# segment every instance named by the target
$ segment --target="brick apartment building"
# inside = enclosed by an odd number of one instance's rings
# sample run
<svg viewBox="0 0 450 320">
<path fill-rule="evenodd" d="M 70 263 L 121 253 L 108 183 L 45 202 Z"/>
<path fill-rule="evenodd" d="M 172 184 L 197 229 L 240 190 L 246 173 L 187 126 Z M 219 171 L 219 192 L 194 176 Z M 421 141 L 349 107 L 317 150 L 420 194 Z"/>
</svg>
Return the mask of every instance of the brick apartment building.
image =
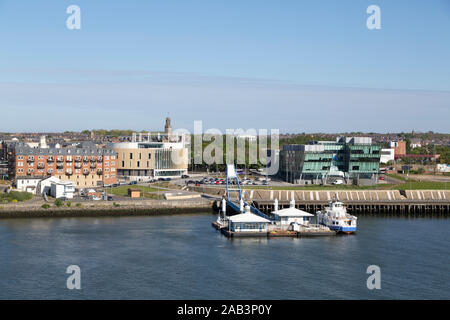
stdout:
<svg viewBox="0 0 450 320">
<path fill-rule="evenodd" d="M 394 153 L 396 157 L 399 157 L 403 155 L 406 155 L 406 141 L 392 141 L 394 142 L 390 142 L 389 146 L 394 149 Z"/>
<path fill-rule="evenodd" d="M 70 181 L 74 183 L 75 188 L 79 188 L 94 187 L 113 184 L 117 182 L 117 156 L 113 149 L 107 148 L 98 148 L 94 146 L 82 146 L 58 148 L 44 148 L 40 147 L 34 148 L 24 143 L 18 143 L 14 146 L 11 157 L 9 157 L 8 170 L 9 179 L 15 181 L 20 178 L 45 178 L 54 176 L 64 181 Z"/>
</svg>

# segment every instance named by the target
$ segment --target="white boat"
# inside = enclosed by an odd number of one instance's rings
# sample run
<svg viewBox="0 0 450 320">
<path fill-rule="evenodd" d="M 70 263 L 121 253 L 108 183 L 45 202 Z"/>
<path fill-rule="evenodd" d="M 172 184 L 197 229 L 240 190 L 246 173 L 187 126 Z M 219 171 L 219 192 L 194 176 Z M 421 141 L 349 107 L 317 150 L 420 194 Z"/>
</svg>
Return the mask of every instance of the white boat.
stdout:
<svg viewBox="0 0 450 320">
<path fill-rule="evenodd" d="M 317 223 L 328 227 L 333 231 L 345 233 L 349 234 L 357 231 L 357 217 L 352 215 L 348 214 L 345 207 L 342 202 L 335 200 L 331 200 L 328 207 L 327 207 L 322 211 L 317 211 Z"/>
</svg>

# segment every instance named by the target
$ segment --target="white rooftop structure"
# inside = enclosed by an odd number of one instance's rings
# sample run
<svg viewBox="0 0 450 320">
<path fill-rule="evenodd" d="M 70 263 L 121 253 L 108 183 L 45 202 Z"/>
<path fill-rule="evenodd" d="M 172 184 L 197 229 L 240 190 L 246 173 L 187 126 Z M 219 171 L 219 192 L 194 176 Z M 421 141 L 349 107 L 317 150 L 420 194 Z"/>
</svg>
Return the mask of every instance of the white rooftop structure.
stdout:
<svg viewBox="0 0 450 320">
<path fill-rule="evenodd" d="M 302 210 L 295 208 L 295 200 L 291 200 L 289 208 L 274 211 L 271 213 L 275 216 L 275 220 L 280 221 L 278 222 L 282 225 L 289 225 L 294 222 L 296 223 L 303 224 L 308 224 L 310 220 L 310 217 L 313 217 L 314 215 Z"/>
<path fill-rule="evenodd" d="M 274 211 L 271 213 L 280 217 L 310 217 L 315 216 L 312 214 L 307 212 L 293 207 L 290 207 L 288 208 L 275 211 Z"/>
<path fill-rule="evenodd" d="M 251 213 L 242 213 L 244 214 L 240 214 L 232 216 L 229 217 L 229 220 L 234 223 L 269 223 L 270 221 L 266 219 Z"/>
</svg>

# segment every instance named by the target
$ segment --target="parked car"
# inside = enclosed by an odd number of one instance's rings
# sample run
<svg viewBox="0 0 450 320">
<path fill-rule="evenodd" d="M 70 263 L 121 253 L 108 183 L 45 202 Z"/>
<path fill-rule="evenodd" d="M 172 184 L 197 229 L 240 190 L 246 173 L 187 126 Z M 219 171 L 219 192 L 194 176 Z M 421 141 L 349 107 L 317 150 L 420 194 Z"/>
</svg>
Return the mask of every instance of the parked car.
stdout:
<svg viewBox="0 0 450 320">
<path fill-rule="evenodd" d="M 344 183 L 343 180 L 338 179 L 338 180 L 333 181 L 333 183 L 331 184 L 336 185 L 340 185 Z"/>
<path fill-rule="evenodd" d="M 189 178 L 189 175 L 183 175 L 180 177 L 184 179 Z"/>
<path fill-rule="evenodd" d="M 382 175 L 381 177 L 380 175 L 379 180 L 385 180 L 385 179 Z"/>
<path fill-rule="evenodd" d="M 109 201 L 113 201 L 113 197 L 112 196 L 108 196 L 107 199 Z"/>
<path fill-rule="evenodd" d="M 137 181 L 132 181 L 128 184 L 131 185 L 136 185 L 137 183 Z"/>
</svg>

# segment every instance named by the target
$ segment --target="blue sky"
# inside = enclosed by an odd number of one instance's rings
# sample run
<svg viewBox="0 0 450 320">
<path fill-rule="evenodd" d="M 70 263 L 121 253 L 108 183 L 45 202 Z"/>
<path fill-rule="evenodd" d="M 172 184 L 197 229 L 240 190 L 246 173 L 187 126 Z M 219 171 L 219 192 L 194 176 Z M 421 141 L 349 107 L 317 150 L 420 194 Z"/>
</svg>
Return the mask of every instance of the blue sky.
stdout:
<svg viewBox="0 0 450 320">
<path fill-rule="evenodd" d="M 51 131 L 107 128 L 160 129 L 167 114 L 171 116 L 174 126 L 192 129 L 194 120 L 204 120 L 204 128 L 278 128 L 283 132 L 302 132 L 371 131 L 386 132 L 415 130 L 449 132 L 450 102 L 450 0 L 368 1 L 362 0 L 330 1 L 287 1 L 211 1 L 91 1 L 78 0 L 0 1 L 0 116 L 12 121 L 1 122 L 0 131 Z M 81 30 L 67 30 L 66 25 L 66 9 L 71 3 L 81 7 Z M 381 7 L 381 30 L 367 30 L 366 25 L 366 9 L 371 3 Z"/>
</svg>

